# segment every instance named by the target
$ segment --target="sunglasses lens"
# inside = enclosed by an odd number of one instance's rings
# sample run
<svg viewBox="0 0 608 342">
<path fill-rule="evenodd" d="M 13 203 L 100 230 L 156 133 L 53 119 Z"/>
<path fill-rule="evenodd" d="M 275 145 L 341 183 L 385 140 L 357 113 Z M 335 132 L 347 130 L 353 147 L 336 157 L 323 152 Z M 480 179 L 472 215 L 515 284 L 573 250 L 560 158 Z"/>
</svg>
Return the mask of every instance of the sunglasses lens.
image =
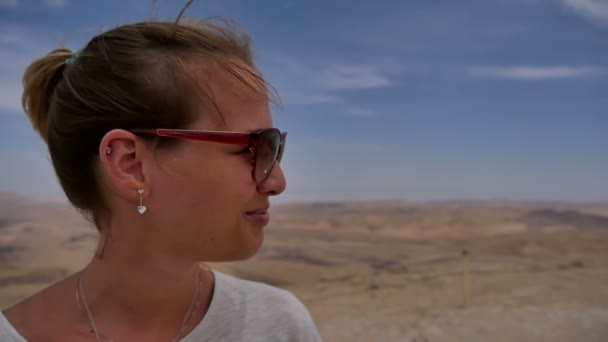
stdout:
<svg viewBox="0 0 608 342">
<path fill-rule="evenodd" d="M 282 132 L 280 136 L 279 151 L 278 149 L 277 160 L 279 162 L 281 162 L 285 148 L 286 141 L 286 137 L 287 133 L 286 132 Z"/>
<path fill-rule="evenodd" d="M 255 179 L 259 182 L 265 180 L 269 175 L 278 157 L 281 138 L 281 136 L 278 130 L 270 130 L 262 132 L 255 150 L 257 154 L 256 158 Z"/>
</svg>

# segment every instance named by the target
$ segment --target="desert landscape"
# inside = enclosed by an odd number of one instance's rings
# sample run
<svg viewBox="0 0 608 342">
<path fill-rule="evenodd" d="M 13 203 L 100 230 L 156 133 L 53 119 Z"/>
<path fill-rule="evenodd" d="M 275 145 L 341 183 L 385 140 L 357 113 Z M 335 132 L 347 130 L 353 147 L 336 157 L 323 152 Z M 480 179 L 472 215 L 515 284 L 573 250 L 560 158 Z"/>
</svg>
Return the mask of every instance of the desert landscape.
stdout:
<svg viewBox="0 0 608 342">
<path fill-rule="evenodd" d="M 323 202 L 280 204 L 272 207 L 273 221 L 267 228 L 265 244 L 257 256 L 247 262 L 214 264 L 210 267 L 244 278 L 256 280 L 288 289 L 297 295 L 308 307 L 325 341 L 608 341 L 608 203 L 578 204 L 555 202 L 464 201 L 411 202 L 400 201 L 370 202 Z M 97 239 L 96 230 L 66 203 L 32 199 L 4 192 L 0 197 L 0 309 L 5 307 L 79 269 L 90 259 Z"/>
</svg>

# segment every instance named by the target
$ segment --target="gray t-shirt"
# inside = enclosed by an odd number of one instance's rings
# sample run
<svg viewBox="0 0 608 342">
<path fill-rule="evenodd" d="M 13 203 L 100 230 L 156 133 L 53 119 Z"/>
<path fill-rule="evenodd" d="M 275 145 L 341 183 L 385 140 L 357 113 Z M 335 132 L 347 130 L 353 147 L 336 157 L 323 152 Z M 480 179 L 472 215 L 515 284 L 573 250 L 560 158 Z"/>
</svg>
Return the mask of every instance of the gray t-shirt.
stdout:
<svg viewBox="0 0 608 342">
<path fill-rule="evenodd" d="M 213 296 L 208 311 L 202 320 L 181 342 L 242 341 L 284 342 L 282 341 L 311 342 L 321 341 L 321 338 L 307 309 L 293 294 L 287 291 L 261 283 L 239 279 L 213 270 L 215 277 L 215 286 Z M 0 342 L 26 342 L 26 339 L 21 336 L 7 320 L 5 316 L 0 311 Z"/>
</svg>

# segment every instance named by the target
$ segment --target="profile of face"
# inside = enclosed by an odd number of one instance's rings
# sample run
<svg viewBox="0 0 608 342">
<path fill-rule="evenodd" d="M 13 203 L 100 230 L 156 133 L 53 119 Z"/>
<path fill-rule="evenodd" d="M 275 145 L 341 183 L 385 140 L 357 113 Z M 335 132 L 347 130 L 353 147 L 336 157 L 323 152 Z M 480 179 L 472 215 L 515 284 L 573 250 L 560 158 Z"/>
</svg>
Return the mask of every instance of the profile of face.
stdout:
<svg viewBox="0 0 608 342">
<path fill-rule="evenodd" d="M 161 245 L 167 254 L 188 259 L 195 258 L 202 261 L 233 261 L 246 259 L 254 255 L 261 247 L 264 237 L 264 230 L 269 218 L 268 210 L 270 197 L 281 194 L 286 189 L 286 182 L 280 163 L 276 163 L 264 181 L 258 183 L 252 176 L 252 153 L 248 148 L 241 145 L 181 139 L 175 145 L 147 154 L 145 164 L 146 186 L 144 200 L 147 210 L 144 215 L 136 216 L 138 220 L 147 220 L 150 231 L 142 233 L 155 241 L 154 246 Z M 200 112 L 199 118 L 187 129 L 192 130 L 249 132 L 273 127 L 268 96 L 262 93 L 254 92 L 225 75 L 215 75 L 210 89 L 221 115 Z M 242 77 L 252 77 L 246 74 Z"/>
</svg>

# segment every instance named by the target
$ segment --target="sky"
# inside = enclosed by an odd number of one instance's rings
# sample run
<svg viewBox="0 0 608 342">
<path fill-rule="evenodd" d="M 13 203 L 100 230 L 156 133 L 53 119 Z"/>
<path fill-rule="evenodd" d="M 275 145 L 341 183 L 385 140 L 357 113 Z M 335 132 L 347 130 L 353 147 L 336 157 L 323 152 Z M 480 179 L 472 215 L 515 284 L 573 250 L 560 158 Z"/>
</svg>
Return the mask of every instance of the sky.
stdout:
<svg viewBox="0 0 608 342">
<path fill-rule="evenodd" d="M 209 18 L 217 16 L 236 20 L 253 38 L 255 61 L 270 84 L 277 90 L 283 105 L 273 109 L 275 125 L 289 134 L 283 165 L 288 185 L 281 201 L 398 199 L 419 201 L 464 199 L 479 200 L 608 201 L 608 0 L 412 0 L 408 1 L 292 0 L 196 0 L 186 15 Z M 186 1 L 158 0 L 155 12 L 151 1 L 123 0 L 0 0 L 0 190 L 38 197 L 64 198 L 50 163 L 45 144 L 37 137 L 21 108 L 21 75 L 29 62 L 62 45 L 77 51 L 99 32 L 121 24 L 144 20 L 153 14 L 160 19 L 173 20 Z"/>
</svg>

